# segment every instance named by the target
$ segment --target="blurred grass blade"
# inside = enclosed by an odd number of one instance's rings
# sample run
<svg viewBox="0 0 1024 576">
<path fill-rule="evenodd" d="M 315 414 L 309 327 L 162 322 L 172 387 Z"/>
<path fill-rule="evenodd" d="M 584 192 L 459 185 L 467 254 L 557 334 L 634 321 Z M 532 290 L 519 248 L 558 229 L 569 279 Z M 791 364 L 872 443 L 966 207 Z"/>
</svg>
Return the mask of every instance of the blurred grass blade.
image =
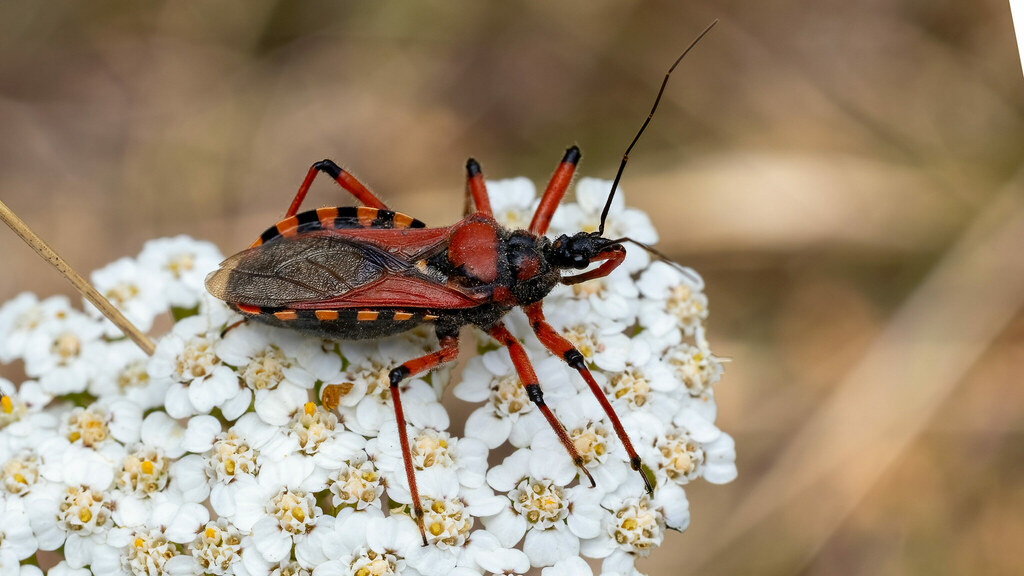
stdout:
<svg viewBox="0 0 1024 576">
<path fill-rule="evenodd" d="M 908 449 L 952 391 L 1024 304 L 1024 261 L 1020 257 L 1020 247 L 1024 245 L 1024 172 L 1020 173 L 977 217 L 919 287 L 900 308 L 860 362 L 841 381 L 832 395 L 804 426 L 737 510 L 703 557 L 692 562 L 698 574 L 701 568 L 744 561 L 734 555 L 744 537 L 775 542 L 774 550 L 787 571 L 797 572 L 810 561 L 890 466 Z"/>
</svg>

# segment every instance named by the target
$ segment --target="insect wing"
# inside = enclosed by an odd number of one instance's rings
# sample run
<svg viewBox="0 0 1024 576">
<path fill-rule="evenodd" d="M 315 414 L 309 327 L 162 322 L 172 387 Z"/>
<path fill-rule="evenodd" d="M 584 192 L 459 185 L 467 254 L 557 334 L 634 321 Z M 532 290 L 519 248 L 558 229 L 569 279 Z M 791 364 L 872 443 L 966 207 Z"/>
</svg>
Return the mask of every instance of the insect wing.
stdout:
<svg viewBox="0 0 1024 576">
<path fill-rule="evenodd" d="M 271 242 L 245 250 L 226 259 L 219 270 L 213 272 L 206 279 L 206 287 L 212 295 L 225 301 L 265 307 L 285 307 L 300 302 L 337 300 L 353 290 L 371 283 L 383 277 L 389 268 L 400 268 L 408 264 L 382 253 L 377 249 L 362 242 L 336 234 L 324 233 L 308 233 L 288 238 L 280 237 Z"/>
</svg>

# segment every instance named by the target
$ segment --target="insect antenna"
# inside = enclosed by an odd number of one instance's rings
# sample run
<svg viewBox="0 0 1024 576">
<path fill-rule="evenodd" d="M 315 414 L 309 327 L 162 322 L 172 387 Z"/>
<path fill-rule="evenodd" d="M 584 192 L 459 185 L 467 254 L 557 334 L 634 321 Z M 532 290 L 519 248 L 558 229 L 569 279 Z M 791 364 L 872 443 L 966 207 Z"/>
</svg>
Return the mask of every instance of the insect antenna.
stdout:
<svg viewBox="0 0 1024 576">
<path fill-rule="evenodd" d="M 651 110 L 648 116 L 627 148 L 624 154 L 601 215 L 600 224 L 597 233 L 598 237 L 603 235 L 606 220 L 615 192 L 629 158 L 629 154 L 649 124 L 659 104 L 671 74 L 688 52 L 719 22 L 716 18 L 712 23 L 707 26 L 691 43 L 674 62 L 665 75 Z"/>
<path fill-rule="evenodd" d="M 666 263 L 678 271 L 690 281 L 692 285 L 703 287 L 704 283 L 702 278 L 691 269 L 676 262 L 660 251 L 647 244 L 628 237 L 623 237 L 611 241 L 615 243 L 630 242 L 638 246 L 651 254 L 656 258 Z"/>
</svg>

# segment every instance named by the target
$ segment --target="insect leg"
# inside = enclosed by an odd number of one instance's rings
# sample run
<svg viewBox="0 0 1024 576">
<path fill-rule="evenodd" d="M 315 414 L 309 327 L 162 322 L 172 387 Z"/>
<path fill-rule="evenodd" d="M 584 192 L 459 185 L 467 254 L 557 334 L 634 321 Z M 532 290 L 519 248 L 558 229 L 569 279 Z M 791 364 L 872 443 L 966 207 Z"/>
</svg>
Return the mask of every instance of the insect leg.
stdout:
<svg viewBox="0 0 1024 576">
<path fill-rule="evenodd" d="M 562 199 L 571 181 L 577 165 L 581 157 L 581 154 L 578 147 L 574 145 L 568 149 L 549 182 L 531 222 L 529 230 L 535 234 L 542 235 L 546 233 L 554 212 Z"/>
<path fill-rule="evenodd" d="M 349 192 L 363 205 L 380 209 L 387 209 L 386 205 L 353 176 L 328 158 L 312 165 L 292 202 L 284 218 L 289 218 L 297 213 L 310 187 L 318 172 L 323 172 L 331 177 L 344 189 Z"/>
<path fill-rule="evenodd" d="M 502 344 L 507 347 L 515 369 L 530 399 L 540 410 L 554 432 L 567 451 L 574 463 L 587 477 L 590 481 L 592 486 L 596 486 L 596 482 L 584 465 L 583 460 L 567 433 L 565 428 L 558 420 L 544 401 L 542 392 L 536 375 L 525 351 L 521 344 L 507 329 L 501 322 L 487 332 Z"/>
<path fill-rule="evenodd" d="M 241 319 L 226 326 L 220 333 L 220 338 L 223 339 L 227 333 L 236 328 L 242 325 L 247 323 L 249 319 L 247 316 Z"/>
<path fill-rule="evenodd" d="M 481 169 L 479 164 L 475 159 L 469 158 L 466 165 L 467 176 L 465 202 L 464 209 L 464 216 L 468 216 L 471 212 L 471 201 L 476 213 L 482 213 L 488 215 L 493 215 L 489 201 L 489 198 Z"/>
<path fill-rule="evenodd" d="M 411 495 L 414 512 L 424 546 L 428 545 L 423 522 L 423 512 L 416 482 L 400 395 L 399 384 L 402 380 L 414 375 L 431 370 L 441 364 L 455 360 L 458 355 L 458 336 L 448 336 L 440 338 L 441 350 L 408 361 L 390 371 L 389 375 L 391 392 L 404 465 Z"/>
<path fill-rule="evenodd" d="M 653 488 L 646 474 L 642 469 L 642 463 L 618 417 L 604 393 L 598 385 L 587 367 L 583 355 L 565 338 L 546 322 L 540 301 L 523 308 L 539 341 L 553 354 L 564 359 L 569 366 L 577 370 L 587 383 L 591 391 L 601 405 L 604 411 L 609 418 L 616 433 L 623 445 L 629 458 L 632 469 L 637 471 L 641 474 L 648 494 L 653 495 Z"/>
</svg>

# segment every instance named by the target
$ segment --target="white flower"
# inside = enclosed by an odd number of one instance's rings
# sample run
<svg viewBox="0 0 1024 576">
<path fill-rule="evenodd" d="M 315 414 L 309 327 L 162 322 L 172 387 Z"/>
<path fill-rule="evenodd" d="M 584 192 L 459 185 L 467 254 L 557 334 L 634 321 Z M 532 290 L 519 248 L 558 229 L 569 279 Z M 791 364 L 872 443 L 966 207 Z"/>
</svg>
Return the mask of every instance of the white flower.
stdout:
<svg viewBox="0 0 1024 576">
<path fill-rule="evenodd" d="M 219 408 L 227 419 L 235 419 L 248 408 L 252 398 L 251 390 L 240 385 L 237 377 L 232 369 L 223 363 L 214 350 L 219 339 L 220 326 L 212 323 L 208 316 L 201 314 L 180 320 L 170 334 L 159 341 L 148 368 L 150 378 L 170 381 L 166 399 L 166 410 L 169 415 L 177 418 L 208 413 L 215 408 Z"/>
<path fill-rule="evenodd" d="M 4 394 L 0 402 L 0 462 L 17 452 L 34 448 L 53 436 L 58 423 L 57 410 L 45 410 L 52 399 L 52 395 L 44 391 L 36 381 L 25 381 L 17 391 L 13 384 L 0 377 L 0 393 Z"/>
<path fill-rule="evenodd" d="M 238 491 L 255 482 L 260 467 L 258 446 L 263 446 L 277 433 L 274 429 L 262 423 L 255 414 L 247 414 L 238 420 L 231 429 L 223 432 L 220 422 L 212 416 L 197 416 L 190 420 L 185 435 L 184 444 L 190 452 L 203 453 L 203 470 L 191 469 L 183 473 L 182 481 L 191 485 L 205 484 L 206 478 L 212 483 L 210 498 L 213 509 L 222 517 L 234 516 Z"/>
<path fill-rule="evenodd" d="M 572 557 L 555 563 L 553 566 L 545 568 L 541 571 L 541 576 L 593 576 L 593 573 L 586 561 L 579 557 Z M 603 575 L 607 576 L 613 575 Z"/>
<path fill-rule="evenodd" d="M 684 342 L 667 349 L 662 356 L 662 360 L 674 371 L 675 375 L 683 384 L 691 396 L 702 398 L 709 397 L 712 386 L 720 380 L 724 371 L 721 359 L 714 355 L 703 337 L 703 330 L 698 327 L 697 332 L 698 337 L 696 346 Z"/>
<path fill-rule="evenodd" d="M 549 298 L 570 300 L 575 299 L 589 303 L 590 310 L 583 318 L 595 320 L 600 319 L 617 321 L 631 326 L 641 309 L 638 289 L 628 270 L 623 265 L 606 276 L 571 285 L 558 285 L 553 289 Z"/>
<path fill-rule="evenodd" d="M 151 378 L 148 372 L 149 357 L 139 349 L 135 343 L 127 339 L 107 344 L 103 349 L 103 357 L 97 364 L 96 372 L 88 387 L 90 393 L 100 398 L 118 396 L 123 396 L 141 408 L 148 409 L 162 406 L 170 383 L 168 379 Z"/>
<path fill-rule="evenodd" d="M 567 339 L 583 354 L 587 361 L 606 371 L 620 371 L 624 369 L 627 358 L 631 355 L 631 339 L 623 333 L 627 327 L 626 323 L 610 319 L 591 310 L 588 302 L 580 300 L 566 300 L 551 308 L 546 314 L 547 320 L 561 335 Z"/>
<path fill-rule="evenodd" d="M 575 190 L 576 203 L 563 204 L 555 213 L 551 225 L 551 235 L 563 233 L 570 235 L 580 231 L 593 232 L 598 229 L 601 215 L 611 188 L 611 181 L 592 178 L 580 178 Z M 610 238 L 628 237 L 646 244 L 655 244 L 659 238 L 647 215 L 642 211 L 625 207 L 623 190 L 619 188 L 609 210 L 603 237 Z M 648 254 L 640 249 L 632 249 L 627 252 L 626 260 L 621 266 L 630 272 L 635 272 L 645 267 L 650 260 Z"/>
<path fill-rule="evenodd" d="M 92 273 L 91 278 L 93 286 L 112 304 L 122 312 L 127 319 L 144 333 L 149 331 L 153 324 L 154 318 L 169 308 L 157 278 L 145 272 L 138 262 L 129 258 L 122 258 Z M 94 318 L 102 322 L 106 335 L 113 338 L 122 337 L 122 332 L 89 302 L 85 300 L 85 311 Z"/>
<path fill-rule="evenodd" d="M 249 420 L 253 415 L 247 415 L 238 422 L 247 421 L 241 430 L 252 440 L 252 446 L 261 453 L 261 462 L 278 461 L 289 457 L 294 462 L 303 461 L 303 469 L 310 468 L 309 477 L 304 480 L 304 484 L 309 490 L 319 491 L 327 486 L 329 475 L 344 466 L 346 462 L 358 456 L 365 455 L 363 451 L 366 441 L 362 436 L 343 429 L 336 416 L 311 402 L 307 402 L 291 416 L 285 426 L 280 428 Z"/>
<path fill-rule="evenodd" d="M 630 568 L 636 556 L 648 556 L 663 540 L 665 527 L 681 531 L 689 525 L 689 506 L 683 489 L 674 483 L 657 487 L 654 498 L 649 497 L 641 487 L 627 484 L 602 499 L 601 506 L 604 512 L 600 517 L 601 528 L 595 536 L 582 542 L 581 552 L 586 556 L 596 558 L 617 557 L 613 562 L 627 563 Z"/>
<path fill-rule="evenodd" d="M 384 518 L 379 511 L 373 508 L 357 512 L 349 507 L 338 513 L 337 518 L 321 527 L 314 529 L 314 535 L 322 530 L 326 533 L 316 537 L 321 544 L 326 561 L 316 566 L 313 576 L 350 576 L 355 574 L 377 576 L 421 576 L 420 572 L 408 565 L 406 558 L 421 546 L 420 536 L 414 520 L 399 513 Z"/>
<path fill-rule="evenodd" d="M 662 335 L 672 329 L 680 329 L 684 334 L 692 335 L 708 317 L 708 300 L 703 291 L 704 283 L 701 277 L 687 267 L 686 273 L 663 262 L 653 262 L 635 283 L 646 299 L 640 306 L 638 318 L 640 325 Z"/>
<path fill-rule="evenodd" d="M 279 462 L 267 462 L 262 465 L 256 482 L 248 481 L 236 493 L 237 505 L 235 513 L 230 519 L 242 531 L 252 530 L 255 548 L 267 563 L 277 563 L 289 557 L 294 544 L 301 542 L 316 524 L 323 511 L 317 505 L 316 496 L 305 483 L 310 477 L 315 467 L 311 460 L 291 456 Z"/>
<path fill-rule="evenodd" d="M 486 185 L 493 215 L 498 222 L 512 230 L 525 229 L 529 228 L 536 203 L 536 190 L 532 180 L 522 177 L 508 179 L 487 181 Z"/>
<path fill-rule="evenodd" d="M 358 511 L 370 507 L 381 508 L 381 496 L 384 491 L 384 478 L 364 452 L 341 464 L 340 468 L 329 475 L 327 484 L 332 496 L 332 505 L 337 508 L 344 506 L 354 506 Z"/>
<path fill-rule="evenodd" d="M 568 401 L 561 400 L 551 406 L 566 429 L 567 433 L 577 451 L 583 460 L 583 464 L 595 479 L 596 484 L 607 491 L 623 483 L 630 474 L 627 455 L 599 403 L 587 389 Z M 569 461 L 569 455 L 555 434 L 543 431 L 535 435 L 531 444 L 532 458 L 539 461 L 531 463 L 531 469 L 542 469 L 556 459 Z M 590 484 L 584 477 L 583 484 Z"/>
<path fill-rule="evenodd" d="M 623 370 L 606 375 L 595 373 L 595 380 L 599 383 L 621 418 L 625 421 L 630 412 L 641 411 L 654 415 L 663 421 L 670 421 L 681 407 L 683 398 L 677 393 L 682 386 L 673 376 L 669 368 L 656 357 L 644 341 L 636 340 L 633 344 L 631 357 Z M 687 394 L 685 400 L 694 402 Z"/>
<path fill-rule="evenodd" d="M 658 434 L 651 442 L 655 458 L 649 458 L 645 460 L 655 473 L 659 486 L 670 481 L 682 486 L 699 477 L 703 477 L 708 481 L 715 484 L 727 483 L 735 479 L 737 472 L 735 461 L 735 444 L 732 438 L 701 418 L 695 415 L 687 420 L 692 423 L 699 423 L 695 434 L 685 429 L 669 429 Z"/>
<path fill-rule="evenodd" d="M 454 388 L 454 395 L 461 400 L 485 403 L 471 414 L 465 423 L 465 436 L 482 440 L 490 448 L 495 448 L 507 440 L 517 447 L 527 446 L 539 430 L 549 425 L 530 400 L 512 364 L 507 350 L 499 349 L 471 358 L 464 371 L 462 379 Z M 565 362 L 544 352 L 533 364 L 547 400 L 551 401 L 560 395 L 575 396 L 575 388 L 571 385 Z"/>
<path fill-rule="evenodd" d="M 437 349 L 436 339 L 423 340 L 413 335 L 398 336 L 378 341 L 341 342 L 341 353 L 350 363 L 340 377 L 340 404 L 337 409 L 347 427 L 360 434 L 375 436 L 384 422 L 395 419 L 391 396 L 389 374 L 391 370 L 406 361 Z M 424 380 L 439 377 L 439 370 L 428 374 L 404 380 L 399 386 L 403 408 L 407 422 L 415 426 L 445 429 L 449 423 L 447 413 L 438 401 L 438 391 Z"/>
<path fill-rule="evenodd" d="M 522 550 L 529 556 L 532 567 L 550 566 L 559 561 L 578 554 L 581 539 L 597 537 L 602 512 L 598 505 L 602 494 L 601 489 L 579 486 L 572 488 L 565 487 L 576 475 L 573 463 L 566 457 L 567 466 L 552 460 L 547 467 L 540 460 L 531 458 L 531 450 L 520 449 L 504 460 L 502 464 L 490 470 L 487 476 L 488 483 L 496 490 L 507 494 L 506 506 L 497 514 L 484 519 L 485 526 L 507 547 L 513 546 L 526 535 Z"/>
<path fill-rule="evenodd" d="M 170 538 L 180 544 L 192 538 L 199 523 L 205 522 L 208 517 L 206 509 L 197 503 L 207 499 L 210 489 L 206 482 L 198 483 L 193 480 L 198 476 L 202 476 L 203 459 L 195 454 L 172 462 L 158 449 L 139 444 L 130 447 L 115 475 L 115 485 L 117 489 L 114 494 L 116 505 L 114 520 L 121 526 L 162 525 Z M 153 524 L 159 518 L 159 523 Z"/>
<path fill-rule="evenodd" d="M 113 527 L 113 500 L 105 490 L 83 485 L 70 485 L 61 492 L 59 485 L 54 485 L 53 497 L 33 498 L 30 506 L 26 507 L 40 550 L 54 550 L 63 545 L 66 560 L 73 567 L 81 567 L 91 563 L 94 552 L 106 547 L 107 534 Z"/>
<path fill-rule="evenodd" d="M 38 544 L 29 524 L 29 519 L 22 506 L 20 500 L 12 500 L 6 501 L 0 498 L 0 570 L 4 570 L 4 567 L 17 566 L 19 562 L 33 555 L 38 548 Z"/>
<path fill-rule="evenodd" d="M 246 534 L 242 533 L 224 518 L 206 523 L 190 546 L 191 554 L 198 566 L 197 572 L 219 575 L 228 574 L 234 564 L 240 561 L 243 544 L 243 538 Z"/>
<path fill-rule="evenodd" d="M 176 420 L 169 418 L 165 412 L 156 411 L 149 414 L 142 423 L 140 434 L 142 442 L 151 447 L 159 449 L 170 458 L 180 458 L 185 452 L 185 430 Z"/>
<path fill-rule="evenodd" d="M 197 305 L 205 292 L 204 279 L 209 272 L 215 269 L 223 257 L 218 248 L 209 242 L 195 240 L 183 235 L 174 237 L 152 240 L 145 243 L 138 257 L 138 261 L 148 274 L 155 274 L 159 284 L 163 291 L 163 296 L 170 305 L 180 308 L 191 308 Z"/>
<path fill-rule="evenodd" d="M 8 363 L 22 357 L 29 339 L 35 331 L 47 323 L 64 319 L 72 309 L 68 298 L 61 296 L 54 296 L 39 302 L 33 293 L 24 292 L 0 306 L 0 363 Z"/>
<path fill-rule="evenodd" d="M 26 374 L 37 379 L 46 392 L 57 395 L 85 391 L 96 370 L 95 362 L 102 357 L 101 349 L 105 344 L 99 340 L 104 329 L 100 323 L 76 311 L 67 310 L 59 320 L 43 323 L 27 338 L 24 350 L 25 370 Z"/>
<path fill-rule="evenodd" d="M 61 561 L 47 572 L 47 576 L 92 576 L 92 571 L 87 568 L 73 568 L 65 561 Z"/>
<path fill-rule="evenodd" d="M 94 563 L 92 567 L 99 574 L 113 574 L 118 573 L 136 576 L 153 576 L 162 575 L 183 576 L 193 574 L 193 559 L 181 554 L 180 547 L 170 540 L 165 531 L 158 528 L 142 528 L 132 531 L 118 530 L 110 538 L 112 545 L 119 547 L 117 559 L 104 557 L 102 564 Z"/>
<path fill-rule="evenodd" d="M 115 485 L 125 493 L 140 496 L 149 496 L 165 489 L 170 478 L 169 472 L 171 461 L 163 455 L 161 450 L 140 444 L 129 446 L 120 468 L 115 475 Z"/>
<path fill-rule="evenodd" d="M 69 411 L 61 422 L 58 432 L 72 444 L 98 449 L 110 440 L 124 444 L 138 441 L 142 422 L 142 409 L 128 399 L 116 398 L 98 401 L 87 407 L 76 407 Z"/>
<path fill-rule="evenodd" d="M 482 441 L 472 438 L 459 438 L 439 430 L 411 428 L 407 430 L 413 467 L 421 494 L 442 494 L 451 487 L 461 485 L 467 488 L 477 488 L 483 485 L 487 467 L 488 448 Z M 367 451 L 375 460 L 375 465 L 386 476 L 389 498 L 398 502 L 411 503 L 408 484 L 397 428 L 392 420 L 383 426 L 378 437 L 367 442 Z"/>
<path fill-rule="evenodd" d="M 239 380 L 255 394 L 255 410 L 263 420 L 272 425 L 283 425 L 309 398 L 309 392 L 318 380 L 330 381 L 340 375 L 341 359 L 333 351 L 325 352 L 319 341 L 295 332 L 253 323 L 232 329 L 215 347 L 216 355 L 228 364 L 237 367 Z"/>
<path fill-rule="evenodd" d="M 424 516 L 423 523 L 428 545 L 415 548 L 408 553 L 408 564 L 425 576 L 441 576 L 446 574 L 459 563 L 461 556 L 465 553 L 470 542 L 470 535 L 475 518 L 493 515 L 499 512 L 504 504 L 504 498 L 495 496 L 489 488 L 484 487 L 476 489 L 461 489 L 459 497 L 439 496 L 435 498 L 421 496 Z"/>
<path fill-rule="evenodd" d="M 523 551 L 513 548 L 504 547 L 496 536 L 484 530 L 477 530 L 471 534 L 466 552 L 460 559 L 460 564 L 451 574 L 455 576 L 470 576 L 483 573 L 508 575 L 519 574 L 524 574 L 531 568 L 529 558 Z"/>
<path fill-rule="evenodd" d="M 29 493 L 39 481 L 41 460 L 37 453 L 26 449 L 14 454 L 3 462 L 0 471 L 0 482 L 3 490 L 7 493 L 9 500 L 13 502 L 12 496 L 20 497 Z"/>
</svg>

